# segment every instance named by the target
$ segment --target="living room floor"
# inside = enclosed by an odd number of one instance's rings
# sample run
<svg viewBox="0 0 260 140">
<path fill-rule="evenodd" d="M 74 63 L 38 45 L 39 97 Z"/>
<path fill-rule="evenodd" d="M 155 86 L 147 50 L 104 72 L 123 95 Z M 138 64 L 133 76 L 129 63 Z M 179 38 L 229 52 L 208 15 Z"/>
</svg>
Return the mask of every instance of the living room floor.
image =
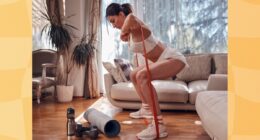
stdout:
<svg viewBox="0 0 260 140">
<path fill-rule="evenodd" d="M 98 139 L 103 140 L 107 139 L 118 140 L 120 139 L 125 140 L 136 140 L 135 134 L 139 132 L 146 127 L 147 121 L 143 119 L 131 119 L 128 115 L 132 110 L 122 110 L 112 106 L 105 97 L 101 97 L 98 99 L 90 99 L 86 100 L 82 98 L 75 98 L 72 102 L 66 103 L 59 103 L 55 102 L 51 96 L 41 99 L 41 104 L 37 104 L 36 101 L 33 101 L 33 140 L 47 140 L 51 139 L 56 140 L 73 139 L 77 140 L 80 138 L 72 137 L 68 138 L 66 135 L 66 126 L 67 120 L 66 115 L 66 111 L 68 107 L 73 107 L 75 110 L 75 117 L 80 116 L 89 106 L 99 109 L 103 110 L 105 114 L 109 114 L 119 121 L 121 125 L 121 131 L 119 136 L 112 138 L 108 138 L 100 132 Z M 201 123 L 197 114 L 195 111 L 163 111 L 164 121 L 166 125 L 169 134 L 167 138 L 164 138 L 164 140 L 210 140 L 210 138 L 204 130 L 201 125 Z"/>
</svg>

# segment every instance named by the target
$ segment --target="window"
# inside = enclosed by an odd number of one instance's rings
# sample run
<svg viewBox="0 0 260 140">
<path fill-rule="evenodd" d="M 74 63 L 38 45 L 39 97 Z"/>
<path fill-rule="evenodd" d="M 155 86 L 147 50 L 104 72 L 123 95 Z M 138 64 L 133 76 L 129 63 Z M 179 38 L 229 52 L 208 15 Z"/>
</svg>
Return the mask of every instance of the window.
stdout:
<svg viewBox="0 0 260 140">
<path fill-rule="evenodd" d="M 114 58 L 120 58 L 131 59 L 131 55 L 128 49 L 128 47 L 127 43 L 121 41 L 120 38 L 120 32 L 118 29 L 114 29 L 110 24 L 105 17 L 105 14 L 106 8 L 110 3 L 114 2 L 121 3 L 125 3 L 130 1 L 128 0 L 103 0 L 102 3 L 102 60 L 109 61 L 113 61 Z"/>
<path fill-rule="evenodd" d="M 53 48 L 48 38 L 48 36 L 44 31 L 41 38 L 41 31 L 44 26 L 48 23 L 48 21 L 42 17 L 41 11 L 44 11 L 45 5 L 43 0 L 33 0 L 32 3 L 32 21 L 32 40 L 33 50 L 42 49 L 50 49 L 55 50 L 54 46 Z"/>
<path fill-rule="evenodd" d="M 131 59 L 132 56 L 128 50 L 127 44 L 120 41 L 119 32 L 114 29 L 104 17 L 106 8 L 111 2 L 124 3 L 128 2 L 132 4 L 135 14 L 147 24 L 158 39 L 159 38 L 166 46 L 176 48 L 184 53 L 216 53 L 227 52 L 227 0 L 154 0 L 103 0 L 102 13 L 103 17 L 102 22 L 102 59 L 107 61 L 117 57 Z"/>
</svg>

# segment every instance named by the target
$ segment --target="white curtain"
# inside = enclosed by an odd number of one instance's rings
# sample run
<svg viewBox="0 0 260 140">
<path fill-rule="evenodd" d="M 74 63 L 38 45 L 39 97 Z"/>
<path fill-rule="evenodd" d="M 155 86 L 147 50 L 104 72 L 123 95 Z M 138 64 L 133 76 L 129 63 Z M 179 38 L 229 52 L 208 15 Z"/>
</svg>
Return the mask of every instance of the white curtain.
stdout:
<svg viewBox="0 0 260 140">
<path fill-rule="evenodd" d="M 162 41 L 169 46 L 176 48 L 182 52 L 191 53 L 206 53 L 223 52 L 227 52 L 227 0 L 186 0 L 145 0 L 141 1 L 135 1 L 133 4 L 137 6 L 140 2 L 142 6 L 139 6 L 138 13 L 137 13 L 139 17 L 143 17 L 144 22 L 150 26 L 154 34 Z"/>
<path fill-rule="evenodd" d="M 87 28 L 86 29 L 86 34 L 89 35 L 94 34 L 94 41 L 95 39 L 94 45 L 96 50 L 93 59 L 90 61 L 89 62 L 88 69 L 85 74 L 84 91 L 84 96 L 87 98 L 92 98 L 99 97 L 100 95 L 100 76 L 101 76 L 98 70 L 98 64 L 100 64 L 98 60 L 100 53 L 99 55 L 100 42 L 98 37 L 100 28 L 100 24 L 101 20 L 100 21 L 101 11 L 101 0 L 89 0 L 85 2 L 86 8 L 86 24 L 85 24 Z M 88 88 L 88 89 L 86 88 L 87 86 Z"/>
</svg>

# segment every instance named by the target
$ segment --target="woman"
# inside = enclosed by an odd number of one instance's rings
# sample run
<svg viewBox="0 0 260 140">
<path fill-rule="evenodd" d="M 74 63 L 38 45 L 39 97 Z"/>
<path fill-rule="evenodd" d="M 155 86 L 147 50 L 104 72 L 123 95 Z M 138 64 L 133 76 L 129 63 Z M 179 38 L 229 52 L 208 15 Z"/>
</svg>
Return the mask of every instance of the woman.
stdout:
<svg viewBox="0 0 260 140">
<path fill-rule="evenodd" d="M 151 31 L 142 21 L 132 14 L 132 10 L 131 5 L 127 3 L 125 4 L 111 3 L 106 10 L 106 17 L 113 26 L 113 27 L 121 30 L 120 37 L 122 41 L 130 41 L 130 49 L 135 53 L 139 53 L 143 54 L 146 58 L 150 60 L 155 63 L 149 64 L 149 67 L 151 75 L 151 80 L 163 79 L 174 76 L 179 72 L 186 66 L 188 66 L 185 57 L 174 49 L 169 47 L 166 47 L 159 41 L 154 37 Z M 148 81 L 147 70 L 145 65 L 136 68 L 132 71 L 130 77 L 133 84 L 136 90 L 142 101 L 142 105 L 140 109 L 136 112 L 130 113 L 130 117 L 135 118 L 153 118 L 152 122 L 146 129 L 136 135 L 140 139 L 156 139 L 157 135 L 156 131 L 156 127 L 154 121 L 156 118 L 153 117 L 153 113 L 157 114 L 159 133 L 160 138 L 168 136 L 165 125 L 163 123 L 161 112 L 159 107 L 158 98 L 155 90 L 152 85 L 153 97 L 155 101 L 155 108 L 154 113 L 152 109 L 153 103 L 148 84 L 149 80 Z M 144 41 L 146 53 L 146 55 L 143 46 L 142 37 L 144 37 Z"/>
</svg>

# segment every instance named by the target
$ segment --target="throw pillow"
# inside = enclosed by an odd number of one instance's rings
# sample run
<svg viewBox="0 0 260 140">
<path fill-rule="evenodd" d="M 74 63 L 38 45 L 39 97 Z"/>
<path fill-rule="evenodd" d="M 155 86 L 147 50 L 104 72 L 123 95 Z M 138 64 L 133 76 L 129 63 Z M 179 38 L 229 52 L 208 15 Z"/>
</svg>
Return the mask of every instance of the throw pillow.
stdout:
<svg viewBox="0 0 260 140">
<path fill-rule="evenodd" d="M 133 69 L 132 66 L 128 60 L 122 59 L 114 59 L 114 62 L 121 76 L 124 80 L 125 82 L 130 81 L 130 74 Z"/>
<path fill-rule="evenodd" d="M 215 73 L 218 74 L 227 74 L 227 54 L 216 54 L 216 56 L 215 54 L 213 58 L 214 60 L 216 70 Z"/>
<path fill-rule="evenodd" d="M 189 65 L 189 67 L 188 68 L 184 68 L 181 72 L 176 75 L 176 76 L 178 80 L 182 80 L 188 82 L 196 80 L 204 80 L 208 79 L 209 76 L 211 71 L 211 57 L 212 56 L 203 54 L 204 55 L 190 55 L 186 56 L 187 62 Z"/>
<path fill-rule="evenodd" d="M 116 67 L 115 65 L 110 62 L 103 62 L 103 65 L 105 69 L 109 72 L 117 83 L 122 82 L 124 82 L 124 80 L 119 71 Z"/>
</svg>

